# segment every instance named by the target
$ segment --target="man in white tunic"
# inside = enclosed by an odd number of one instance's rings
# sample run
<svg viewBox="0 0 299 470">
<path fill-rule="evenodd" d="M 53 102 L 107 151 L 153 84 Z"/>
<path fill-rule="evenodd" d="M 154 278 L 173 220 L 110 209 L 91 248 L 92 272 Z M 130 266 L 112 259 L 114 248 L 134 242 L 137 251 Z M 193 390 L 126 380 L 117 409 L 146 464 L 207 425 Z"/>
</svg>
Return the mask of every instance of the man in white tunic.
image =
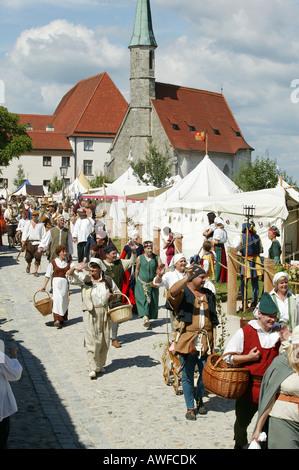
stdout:
<svg viewBox="0 0 299 470">
<path fill-rule="evenodd" d="M 79 209 L 78 212 L 80 218 L 77 220 L 73 232 L 73 242 L 76 243 L 77 241 L 77 250 L 78 262 L 81 263 L 84 258 L 84 251 L 87 241 L 89 235 L 93 232 L 94 228 L 94 221 L 91 217 L 87 217 L 86 209 Z"/>
<path fill-rule="evenodd" d="M 39 244 L 45 233 L 45 228 L 43 223 L 38 220 L 39 212 L 35 210 L 32 213 L 32 219 L 26 223 L 23 231 L 21 240 L 22 244 L 22 249 L 26 249 L 25 257 L 27 264 L 26 272 L 30 274 L 30 269 L 33 258 L 35 261 L 35 267 L 34 276 L 38 278 L 38 269 L 40 265 L 42 253 L 38 249 Z"/>
</svg>

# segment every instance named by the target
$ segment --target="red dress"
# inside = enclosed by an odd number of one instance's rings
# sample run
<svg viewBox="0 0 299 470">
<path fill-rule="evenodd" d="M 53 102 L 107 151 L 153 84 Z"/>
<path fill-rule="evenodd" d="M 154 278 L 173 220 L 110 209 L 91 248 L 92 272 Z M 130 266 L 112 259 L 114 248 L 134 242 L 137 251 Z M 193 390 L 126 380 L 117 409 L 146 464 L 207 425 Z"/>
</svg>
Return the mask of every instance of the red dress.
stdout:
<svg viewBox="0 0 299 470">
<path fill-rule="evenodd" d="M 135 270 L 135 265 L 128 270 L 124 272 L 123 280 L 121 288 L 121 292 L 128 297 L 133 307 L 132 311 L 137 314 L 137 310 L 134 292 L 135 284 L 136 281 L 134 272 Z M 132 251 L 128 245 L 126 245 L 123 250 L 120 256 L 120 259 L 131 258 Z M 137 257 L 144 253 L 143 245 L 139 243 L 136 251 Z M 122 297 L 122 302 L 127 303 L 126 297 Z"/>
</svg>

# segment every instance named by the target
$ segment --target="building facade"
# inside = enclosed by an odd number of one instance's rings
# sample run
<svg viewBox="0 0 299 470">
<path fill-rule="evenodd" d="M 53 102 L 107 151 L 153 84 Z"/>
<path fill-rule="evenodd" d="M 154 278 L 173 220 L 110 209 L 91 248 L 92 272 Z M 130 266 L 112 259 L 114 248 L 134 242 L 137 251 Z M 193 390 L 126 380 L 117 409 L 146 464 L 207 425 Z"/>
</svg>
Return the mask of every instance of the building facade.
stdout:
<svg viewBox="0 0 299 470">
<path fill-rule="evenodd" d="M 0 186 L 7 185 L 10 192 L 15 189 L 13 182 L 17 175 L 19 165 L 21 165 L 26 179 L 33 185 L 42 185 L 47 186 L 54 176 L 61 178 L 61 167 L 67 167 L 66 184 L 72 182 L 82 171 L 88 179 L 95 177 L 97 174 L 104 173 L 105 163 L 110 160 L 109 150 L 129 105 L 128 104 L 107 73 L 103 73 L 80 81 L 62 98 L 53 115 L 43 115 L 19 114 L 21 123 L 27 124 L 27 132 L 33 142 L 33 150 L 27 155 L 23 155 L 18 159 L 13 159 L 8 167 L 0 167 L 2 171 Z"/>
</svg>

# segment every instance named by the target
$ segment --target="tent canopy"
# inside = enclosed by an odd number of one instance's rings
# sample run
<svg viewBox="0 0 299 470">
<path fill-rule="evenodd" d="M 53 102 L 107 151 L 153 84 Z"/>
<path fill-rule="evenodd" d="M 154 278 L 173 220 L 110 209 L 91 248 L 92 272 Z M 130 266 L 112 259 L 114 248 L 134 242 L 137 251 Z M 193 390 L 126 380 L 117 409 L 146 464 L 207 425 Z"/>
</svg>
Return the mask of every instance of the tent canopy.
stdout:
<svg viewBox="0 0 299 470">
<path fill-rule="evenodd" d="M 165 192 L 158 200 L 160 202 L 164 200 L 170 202 L 182 201 L 185 203 L 193 203 L 197 201 L 202 197 L 207 197 L 229 195 L 237 193 L 241 191 L 211 160 L 207 154 L 202 161 L 186 176 L 182 180 L 177 182 L 174 186 Z"/>
<path fill-rule="evenodd" d="M 42 185 L 31 185 L 29 181 L 27 180 L 20 186 L 11 194 L 15 196 L 20 195 L 27 196 L 42 197 L 44 194 L 44 189 Z"/>
</svg>

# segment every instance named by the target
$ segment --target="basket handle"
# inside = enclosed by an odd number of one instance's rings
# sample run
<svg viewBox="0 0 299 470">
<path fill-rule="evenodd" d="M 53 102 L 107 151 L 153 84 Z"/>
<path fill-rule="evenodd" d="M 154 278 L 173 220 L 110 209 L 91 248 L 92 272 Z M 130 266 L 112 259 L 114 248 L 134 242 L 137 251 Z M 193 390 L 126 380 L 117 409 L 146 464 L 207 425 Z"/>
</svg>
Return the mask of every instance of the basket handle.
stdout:
<svg viewBox="0 0 299 470">
<path fill-rule="evenodd" d="M 253 313 L 255 309 L 256 308 L 249 307 L 251 308 L 249 308 L 244 311 L 243 311 L 241 319 L 243 319 L 243 318 L 247 311 L 248 312 L 250 309 L 252 311 L 252 315 Z"/>
<path fill-rule="evenodd" d="M 113 293 L 116 294 L 121 295 L 125 297 L 126 297 L 126 298 L 128 301 L 130 305 L 131 303 L 129 299 L 126 295 L 119 291 L 120 292 L 117 291 Z"/>
<path fill-rule="evenodd" d="M 35 297 L 38 292 L 44 292 L 49 296 L 47 297 L 51 297 L 49 293 L 50 292 L 44 291 L 38 290 L 40 291 L 38 291 L 35 293 L 33 299 L 35 303 Z"/>
<path fill-rule="evenodd" d="M 214 367 L 217 367 L 218 364 L 222 358 L 228 355 L 235 355 L 239 353 L 233 352 L 228 352 L 220 356 L 217 360 L 214 365 Z"/>
</svg>

